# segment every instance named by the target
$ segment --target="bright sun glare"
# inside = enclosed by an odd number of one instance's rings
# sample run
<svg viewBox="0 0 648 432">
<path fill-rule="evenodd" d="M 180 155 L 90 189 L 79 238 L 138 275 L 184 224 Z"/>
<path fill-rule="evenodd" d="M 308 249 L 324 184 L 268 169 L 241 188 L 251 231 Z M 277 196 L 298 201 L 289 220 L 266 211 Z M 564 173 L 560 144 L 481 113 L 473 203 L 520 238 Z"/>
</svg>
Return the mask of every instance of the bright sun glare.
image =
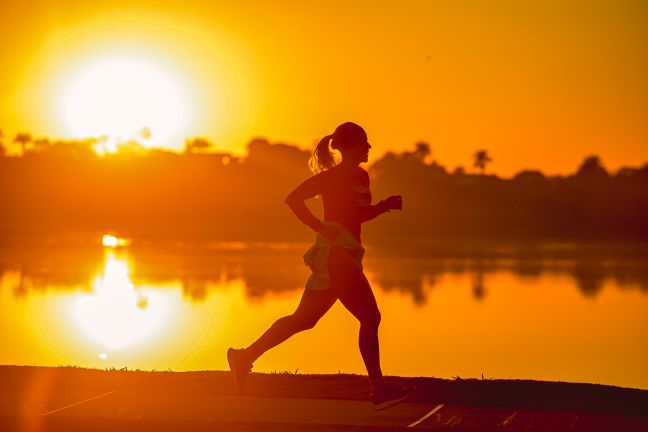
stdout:
<svg viewBox="0 0 648 432">
<path fill-rule="evenodd" d="M 167 297 L 158 291 L 147 289 L 136 288 L 129 277 L 129 266 L 125 259 L 119 258 L 110 252 L 107 256 L 103 273 L 97 277 L 93 283 L 93 292 L 75 297 L 72 311 L 78 328 L 85 332 L 90 339 L 99 344 L 101 349 L 106 350 L 99 353 L 99 358 L 104 359 L 108 358 L 108 352 L 124 349 L 152 337 L 155 332 L 161 330 L 166 324 L 170 307 Z"/>
<path fill-rule="evenodd" d="M 98 137 L 104 135 L 114 139 L 128 140 L 135 137 L 145 128 L 149 128 L 152 136 L 143 142 L 146 147 L 160 146 L 169 147 L 171 140 L 182 140 L 182 134 L 186 126 L 188 104 L 182 87 L 178 80 L 162 68 L 147 61 L 126 58 L 102 59 L 89 65 L 73 76 L 63 93 L 62 108 L 63 119 L 68 129 L 78 137 Z"/>
</svg>

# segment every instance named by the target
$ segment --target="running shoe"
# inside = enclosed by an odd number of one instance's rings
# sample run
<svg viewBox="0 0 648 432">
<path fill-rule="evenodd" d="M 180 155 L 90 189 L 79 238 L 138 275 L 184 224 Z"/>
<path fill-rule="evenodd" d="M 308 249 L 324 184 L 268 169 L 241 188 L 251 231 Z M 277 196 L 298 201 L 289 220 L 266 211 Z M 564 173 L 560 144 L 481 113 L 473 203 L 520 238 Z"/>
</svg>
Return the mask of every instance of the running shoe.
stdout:
<svg viewBox="0 0 648 432">
<path fill-rule="evenodd" d="M 400 387 L 387 383 L 383 383 L 374 393 L 370 395 L 373 403 L 374 410 L 382 410 L 388 408 L 406 400 L 415 391 L 415 387 L 411 386 L 405 387 Z"/>
<path fill-rule="evenodd" d="M 252 368 L 253 364 L 246 362 L 242 356 L 244 349 L 239 349 L 229 348 L 227 354 L 227 358 L 230 370 L 234 376 L 235 382 L 241 394 L 245 394 L 245 381 Z"/>
</svg>

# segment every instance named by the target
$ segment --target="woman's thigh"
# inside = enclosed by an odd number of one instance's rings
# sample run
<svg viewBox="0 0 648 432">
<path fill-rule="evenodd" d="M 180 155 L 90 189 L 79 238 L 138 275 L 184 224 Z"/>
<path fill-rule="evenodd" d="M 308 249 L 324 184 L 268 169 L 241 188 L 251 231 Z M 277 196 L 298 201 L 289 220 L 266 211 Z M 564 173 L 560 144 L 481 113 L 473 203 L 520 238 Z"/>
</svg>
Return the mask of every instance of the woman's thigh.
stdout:
<svg viewBox="0 0 648 432">
<path fill-rule="evenodd" d="M 329 262 L 329 273 L 331 277 L 331 288 L 344 306 L 362 323 L 373 323 L 377 324 L 380 320 L 380 315 L 376 300 L 371 287 L 365 275 L 355 260 L 348 251 L 340 247 L 332 247 Z"/>
<path fill-rule="evenodd" d="M 308 321 L 317 322 L 331 307 L 337 299 L 336 295 L 330 290 L 318 291 L 305 289 L 303 293 L 299 304 L 292 316 Z"/>
</svg>

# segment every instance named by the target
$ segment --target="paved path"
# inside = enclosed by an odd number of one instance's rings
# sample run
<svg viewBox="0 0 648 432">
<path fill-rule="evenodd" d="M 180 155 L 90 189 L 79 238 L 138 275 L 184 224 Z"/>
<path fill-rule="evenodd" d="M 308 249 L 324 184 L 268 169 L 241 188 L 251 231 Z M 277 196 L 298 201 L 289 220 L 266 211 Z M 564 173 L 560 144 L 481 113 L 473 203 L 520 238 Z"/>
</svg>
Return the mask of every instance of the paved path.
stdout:
<svg viewBox="0 0 648 432">
<path fill-rule="evenodd" d="M 148 430 L 215 430 L 234 431 L 247 430 L 298 431 L 306 430 L 325 431 L 333 430 L 376 431 L 437 430 L 458 431 L 497 430 L 506 431 L 586 431 L 599 430 L 622 431 L 648 431 L 647 417 L 557 411 L 523 410 L 450 404 L 439 402 L 404 403 L 377 413 L 367 401 L 350 400 L 218 395 L 213 394 L 148 392 L 117 390 L 97 393 L 73 391 L 50 394 L 46 400 L 30 397 L 28 392 L 0 392 L 0 431 L 84 430 L 118 430 L 122 432 Z"/>
</svg>

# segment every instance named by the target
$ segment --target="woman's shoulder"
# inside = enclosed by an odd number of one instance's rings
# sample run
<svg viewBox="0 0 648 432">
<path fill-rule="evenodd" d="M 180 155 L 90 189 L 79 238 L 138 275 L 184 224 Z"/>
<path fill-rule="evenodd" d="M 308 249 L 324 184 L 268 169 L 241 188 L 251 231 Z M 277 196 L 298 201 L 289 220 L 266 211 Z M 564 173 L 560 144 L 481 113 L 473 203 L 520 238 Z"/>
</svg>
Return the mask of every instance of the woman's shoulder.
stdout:
<svg viewBox="0 0 648 432">
<path fill-rule="evenodd" d="M 347 183 L 351 179 L 355 177 L 356 181 L 359 180 L 364 184 L 369 184 L 369 175 L 367 171 L 360 167 L 357 167 L 357 171 L 355 173 L 351 173 L 338 165 L 335 166 L 330 168 L 316 175 L 321 175 L 322 181 L 331 182 L 340 182 Z"/>
<path fill-rule="evenodd" d="M 339 165 L 336 165 L 332 167 L 322 171 L 317 174 L 318 175 L 322 177 L 324 179 L 330 179 L 338 177 L 340 173 L 339 169 Z"/>
<path fill-rule="evenodd" d="M 310 183 L 319 185 L 321 187 L 325 188 L 329 186 L 335 179 L 335 173 L 331 171 L 334 168 L 330 168 L 325 170 L 318 172 L 312 175 L 308 180 Z"/>
</svg>

